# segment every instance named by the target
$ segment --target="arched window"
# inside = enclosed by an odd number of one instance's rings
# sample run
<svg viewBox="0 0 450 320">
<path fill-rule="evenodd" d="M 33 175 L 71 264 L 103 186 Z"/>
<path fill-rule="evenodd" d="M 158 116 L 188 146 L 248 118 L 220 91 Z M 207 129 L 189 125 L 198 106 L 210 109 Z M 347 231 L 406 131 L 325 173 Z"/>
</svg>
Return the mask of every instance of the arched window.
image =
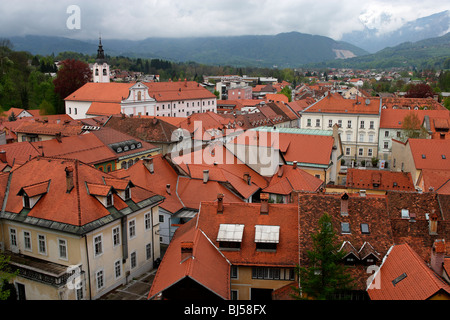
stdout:
<svg viewBox="0 0 450 320">
<path fill-rule="evenodd" d="M 121 164 L 121 169 L 127 169 L 127 162 L 125 161 L 124 160 Z"/>
<path fill-rule="evenodd" d="M 142 92 L 138 91 L 138 99 L 137 97 L 138 101 L 141 101 L 142 98 L 141 93 Z"/>
<path fill-rule="evenodd" d="M 103 172 L 104 172 L 104 167 L 103 166 L 99 166 L 98 169 Z"/>
<path fill-rule="evenodd" d="M 96 68 L 95 73 L 96 77 L 97 76 L 99 75 L 99 71 L 98 68 Z"/>
<path fill-rule="evenodd" d="M 112 171 L 112 165 L 110 164 L 108 164 L 106 168 L 108 173 Z"/>
<path fill-rule="evenodd" d="M 107 74 L 107 70 L 105 67 L 103 70 L 103 76 L 106 76 Z"/>
</svg>

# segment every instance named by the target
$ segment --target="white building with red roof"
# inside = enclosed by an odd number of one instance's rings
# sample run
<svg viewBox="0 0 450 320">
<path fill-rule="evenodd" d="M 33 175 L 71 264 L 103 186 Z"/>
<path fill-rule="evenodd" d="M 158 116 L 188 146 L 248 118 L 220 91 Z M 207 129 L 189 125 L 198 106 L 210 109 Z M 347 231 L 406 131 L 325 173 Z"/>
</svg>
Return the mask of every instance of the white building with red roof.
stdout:
<svg viewBox="0 0 450 320">
<path fill-rule="evenodd" d="M 202 113 L 210 111 L 217 112 L 217 99 L 215 95 L 196 82 L 190 81 L 180 81 L 178 82 L 153 82 L 121 83 L 88 83 L 65 98 L 65 103 L 66 113 L 75 119 L 83 119 L 98 116 L 124 114 L 131 116 L 156 116 L 179 117 L 186 117 L 195 113 Z"/>
</svg>

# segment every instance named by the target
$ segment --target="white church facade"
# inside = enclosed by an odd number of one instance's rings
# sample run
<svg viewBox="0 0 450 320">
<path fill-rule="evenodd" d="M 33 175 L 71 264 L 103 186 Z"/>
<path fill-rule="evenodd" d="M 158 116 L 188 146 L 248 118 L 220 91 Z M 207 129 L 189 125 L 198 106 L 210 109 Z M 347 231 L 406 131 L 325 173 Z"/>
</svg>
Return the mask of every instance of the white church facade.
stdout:
<svg viewBox="0 0 450 320">
<path fill-rule="evenodd" d="M 162 82 L 148 82 L 122 83 L 110 81 L 110 68 L 106 60 L 102 44 L 100 38 L 96 62 L 93 66 L 93 81 L 86 84 L 65 98 L 65 112 L 76 120 L 101 116 L 124 114 L 128 116 L 156 116 L 179 117 L 187 117 L 195 113 L 217 112 L 217 99 L 215 95 L 196 82 L 192 81 Z"/>
</svg>

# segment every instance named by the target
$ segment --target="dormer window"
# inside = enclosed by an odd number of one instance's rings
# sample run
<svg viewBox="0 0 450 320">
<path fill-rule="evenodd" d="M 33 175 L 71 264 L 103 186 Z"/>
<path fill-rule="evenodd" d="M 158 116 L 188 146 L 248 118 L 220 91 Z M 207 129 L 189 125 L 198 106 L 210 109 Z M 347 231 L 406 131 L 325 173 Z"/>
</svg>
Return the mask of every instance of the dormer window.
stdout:
<svg viewBox="0 0 450 320">
<path fill-rule="evenodd" d="M 28 186 L 26 186 L 20 189 L 17 195 L 22 196 L 23 204 L 23 208 L 28 209 L 32 209 L 36 203 L 40 200 L 42 196 L 48 192 L 48 190 L 50 183 L 50 181 L 51 180 L 39 183 Z"/>
<path fill-rule="evenodd" d="M 23 196 L 23 207 L 27 209 L 31 209 L 30 204 L 30 199 L 25 193 Z"/>
<path fill-rule="evenodd" d="M 256 225 L 255 228 L 255 241 L 257 250 L 266 251 L 275 251 L 279 242 L 280 226 Z"/>
<path fill-rule="evenodd" d="M 116 191 L 112 186 L 110 186 L 99 184 L 94 184 L 88 183 L 86 184 L 89 194 L 93 196 L 98 200 L 107 208 L 114 206 L 113 195 Z"/>
<path fill-rule="evenodd" d="M 243 235 L 244 225 L 236 224 L 220 224 L 219 229 L 217 240 L 219 243 L 219 248 L 227 250 L 240 250 Z"/>
<path fill-rule="evenodd" d="M 106 198 L 106 206 L 109 207 L 113 206 L 113 197 L 112 193 L 109 193 Z"/>
<path fill-rule="evenodd" d="M 131 194 L 130 189 L 131 188 L 127 187 L 124 192 L 124 194 L 125 200 L 129 200 L 131 198 Z"/>
</svg>

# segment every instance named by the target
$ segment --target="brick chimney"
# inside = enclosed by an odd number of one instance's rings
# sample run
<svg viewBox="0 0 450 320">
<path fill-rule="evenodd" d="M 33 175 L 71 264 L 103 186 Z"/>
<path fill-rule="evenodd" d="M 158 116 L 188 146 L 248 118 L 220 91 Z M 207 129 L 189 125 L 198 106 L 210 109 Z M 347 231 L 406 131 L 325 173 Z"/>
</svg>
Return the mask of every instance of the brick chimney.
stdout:
<svg viewBox="0 0 450 320">
<path fill-rule="evenodd" d="M 57 132 L 55 135 L 56 140 L 60 143 L 62 142 L 61 137 L 62 137 L 62 133 L 61 132 Z"/>
<path fill-rule="evenodd" d="M 443 267 L 446 250 L 445 241 L 444 239 L 436 239 L 434 243 L 433 244 L 431 251 L 431 259 L 430 264 L 432 269 L 440 276 L 442 276 L 443 272 Z"/>
<path fill-rule="evenodd" d="M 181 258 L 180 263 L 192 257 L 193 255 L 193 242 L 191 241 L 185 241 L 181 242 Z"/>
<path fill-rule="evenodd" d="M 72 166 L 70 166 L 65 168 L 66 176 L 66 192 L 68 193 L 72 192 L 71 191 L 74 187 L 73 170 L 74 170 Z"/>
<path fill-rule="evenodd" d="M 293 169 L 297 169 L 298 162 L 297 161 L 293 161 Z"/>
<path fill-rule="evenodd" d="M 2 150 L 0 150 L 0 161 L 4 163 L 7 163 L 6 155 L 6 151 Z"/>
<path fill-rule="evenodd" d="M 268 202 L 269 198 L 269 194 L 267 193 L 261 193 L 260 197 L 261 201 L 260 213 L 263 214 L 268 214 L 269 212 L 269 206 Z"/>
<path fill-rule="evenodd" d="M 203 183 L 206 184 L 208 182 L 209 178 L 209 170 L 203 170 Z"/>
<path fill-rule="evenodd" d="M 217 211 L 218 214 L 222 214 L 223 212 L 224 207 L 223 206 L 223 202 L 224 194 L 218 194 L 217 198 L 218 202 Z"/>
<path fill-rule="evenodd" d="M 144 161 L 144 165 L 148 170 L 152 175 L 154 173 L 154 169 L 153 158 L 144 158 L 143 161 Z"/>
<path fill-rule="evenodd" d="M 432 235 L 437 235 L 438 225 L 438 216 L 433 209 L 433 213 L 429 215 L 429 234 Z"/>
</svg>

